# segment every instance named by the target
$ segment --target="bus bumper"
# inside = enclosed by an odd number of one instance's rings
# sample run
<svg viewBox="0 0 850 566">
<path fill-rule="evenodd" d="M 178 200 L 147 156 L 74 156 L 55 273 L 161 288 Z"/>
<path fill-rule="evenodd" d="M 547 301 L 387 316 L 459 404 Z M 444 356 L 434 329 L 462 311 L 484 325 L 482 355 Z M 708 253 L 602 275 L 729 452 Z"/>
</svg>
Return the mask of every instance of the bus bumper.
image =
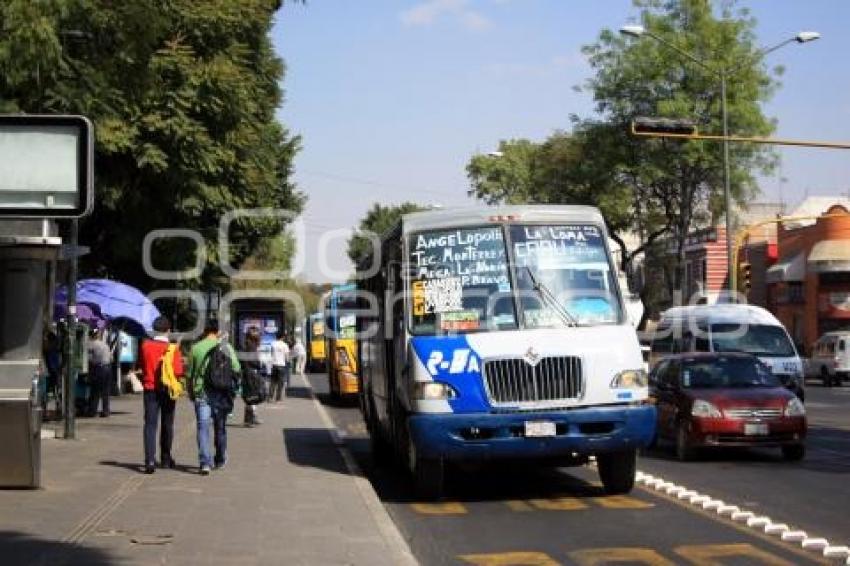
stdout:
<svg viewBox="0 0 850 566">
<path fill-rule="evenodd" d="M 339 384 L 339 390 L 341 394 L 348 395 L 357 394 L 359 391 L 358 379 L 356 374 L 342 370 L 338 372 Z"/>
<path fill-rule="evenodd" d="M 655 435 L 656 411 L 653 405 L 623 405 L 562 411 L 530 412 L 499 414 L 418 414 L 409 417 L 409 429 L 419 455 L 428 458 L 441 458 L 453 461 L 467 461 L 501 459 L 580 457 L 647 446 Z M 528 437 L 525 432 L 528 421 L 547 421 L 555 424 L 555 436 Z"/>
</svg>

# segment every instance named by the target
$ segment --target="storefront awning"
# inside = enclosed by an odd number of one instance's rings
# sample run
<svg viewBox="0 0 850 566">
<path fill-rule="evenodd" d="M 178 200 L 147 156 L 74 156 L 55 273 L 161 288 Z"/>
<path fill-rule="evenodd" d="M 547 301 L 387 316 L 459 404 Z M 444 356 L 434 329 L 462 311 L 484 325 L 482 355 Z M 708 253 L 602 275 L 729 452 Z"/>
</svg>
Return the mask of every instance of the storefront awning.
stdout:
<svg viewBox="0 0 850 566">
<path fill-rule="evenodd" d="M 803 282 L 805 275 L 805 258 L 802 252 L 789 259 L 776 263 L 767 270 L 766 277 L 767 283 L 794 282 Z"/>
<path fill-rule="evenodd" d="M 850 272 L 850 240 L 825 240 L 819 242 L 813 247 L 808 259 L 808 268 L 810 272 L 817 273 L 844 272 Z"/>
</svg>

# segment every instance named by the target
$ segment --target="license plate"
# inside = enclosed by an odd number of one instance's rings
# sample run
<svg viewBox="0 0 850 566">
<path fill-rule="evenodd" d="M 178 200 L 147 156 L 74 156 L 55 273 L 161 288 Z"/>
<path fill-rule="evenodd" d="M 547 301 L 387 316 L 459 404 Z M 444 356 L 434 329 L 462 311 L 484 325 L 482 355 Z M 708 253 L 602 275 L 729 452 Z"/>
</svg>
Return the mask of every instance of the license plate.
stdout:
<svg viewBox="0 0 850 566">
<path fill-rule="evenodd" d="M 525 437 L 551 437 L 556 435 L 556 426 L 554 422 L 548 421 L 525 421 Z"/>
<path fill-rule="evenodd" d="M 744 431 L 745 435 L 752 436 L 761 436 L 766 435 L 770 432 L 767 423 L 745 423 L 744 427 Z"/>
</svg>

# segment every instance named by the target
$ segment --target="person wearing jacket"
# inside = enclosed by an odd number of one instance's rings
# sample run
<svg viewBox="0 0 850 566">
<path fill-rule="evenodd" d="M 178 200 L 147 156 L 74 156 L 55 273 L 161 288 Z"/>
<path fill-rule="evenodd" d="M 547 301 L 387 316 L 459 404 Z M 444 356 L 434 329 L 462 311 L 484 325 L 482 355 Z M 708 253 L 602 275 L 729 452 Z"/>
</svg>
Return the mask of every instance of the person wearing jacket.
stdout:
<svg viewBox="0 0 850 566">
<path fill-rule="evenodd" d="M 176 465 L 171 453 L 174 433 L 174 420 L 176 403 L 163 385 L 160 376 L 160 365 L 170 346 L 168 335 L 171 328 L 169 320 L 162 315 L 153 322 L 154 336 L 142 342 L 140 349 L 144 410 L 144 469 L 147 474 L 154 473 L 156 464 L 155 460 L 157 421 L 161 419 L 160 428 L 160 463 L 162 467 L 174 468 Z M 175 348 L 172 353 L 171 363 L 178 378 L 184 375 L 183 361 L 179 349 Z"/>
</svg>

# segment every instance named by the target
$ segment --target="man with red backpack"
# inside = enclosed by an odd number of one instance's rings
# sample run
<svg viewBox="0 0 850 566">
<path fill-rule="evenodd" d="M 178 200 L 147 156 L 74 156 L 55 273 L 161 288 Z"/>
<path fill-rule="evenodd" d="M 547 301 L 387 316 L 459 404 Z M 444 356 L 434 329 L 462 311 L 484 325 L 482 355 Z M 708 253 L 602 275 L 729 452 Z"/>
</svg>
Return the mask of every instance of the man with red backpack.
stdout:
<svg viewBox="0 0 850 566">
<path fill-rule="evenodd" d="M 227 458 L 227 446 L 226 423 L 228 414 L 232 412 L 235 393 L 239 382 L 240 363 L 231 346 L 219 336 L 218 320 L 210 319 L 205 326 L 205 337 L 194 345 L 191 350 L 189 370 L 189 394 L 195 405 L 197 424 L 197 437 L 199 457 L 199 467 L 201 475 L 208 475 L 213 465 L 220 470 L 225 466 Z M 215 459 L 210 456 L 209 438 L 210 423 L 214 432 Z"/>
<path fill-rule="evenodd" d="M 183 361 L 178 347 L 169 343 L 168 334 L 171 328 L 169 320 L 161 315 L 153 323 L 154 337 L 142 342 L 140 349 L 144 406 L 144 443 L 145 473 L 150 474 L 154 473 L 156 464 L 155 460 L 157 424 L 161 417 L 160 436 L 160 465 L 164 468 L 174 468 L 176 464 L 171 454 L 174 432 L 174 419 L 176 403 L 162 379 L 162 367 L 164 362 L 170 365 L 168 373 L 181 378 L 184 374 Z M 165 361 L 166 355 L 170 358 Z"/>
</svg>

